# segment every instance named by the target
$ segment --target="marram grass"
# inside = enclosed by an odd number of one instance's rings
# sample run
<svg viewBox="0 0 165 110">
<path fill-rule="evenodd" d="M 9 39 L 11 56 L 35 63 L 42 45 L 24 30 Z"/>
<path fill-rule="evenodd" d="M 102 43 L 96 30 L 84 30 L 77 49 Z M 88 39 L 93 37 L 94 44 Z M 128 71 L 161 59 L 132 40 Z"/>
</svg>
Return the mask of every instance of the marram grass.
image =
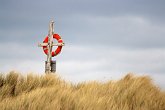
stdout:
<svg viewBox="0 0 165 110">
<path fill-rule="evenodd" d="M 97 81 L 92 82 L 76 84 L 74 85 L 70 83 L 66 82 L 62 80 L 54 74 L 49 74 L 41 76 L 33 75 L 21 76 L 20 74 L 13 72 L 8 73 L 10 74 L 4 75 L 0 74 L 0 110 L 165 110 L 165 92 L 162 91 L 152 83 L 152 80 L 146 76 L 142 76 L 138 77 L 131 74 L 126 75 L 125 77 L 117 81 L 110 81 L 105 83 L 95 82 Z"/>
</svg>

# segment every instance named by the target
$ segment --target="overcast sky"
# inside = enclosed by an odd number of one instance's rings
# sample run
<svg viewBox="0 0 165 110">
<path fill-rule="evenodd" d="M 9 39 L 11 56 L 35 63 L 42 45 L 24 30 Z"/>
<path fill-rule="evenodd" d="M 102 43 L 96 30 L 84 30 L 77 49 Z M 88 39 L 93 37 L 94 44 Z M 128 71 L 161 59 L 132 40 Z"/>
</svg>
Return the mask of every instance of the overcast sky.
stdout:
<svg viewBox="0 0 165 110">
<path fill-rule="evenodd" d="M 118 79 L 131 72 L 137 75 L 149 75 L 157 85 L 164 89 L 165 89 L 165 67 L 164 69 L 165 61 L 165 1 L 163 0 L 48 0 L 44 1 L 38 0 L 0 0 L 0 72 L 7 72 L 14 70 L 24 73 L 33 72 L 39 74 L 44 74 L 44 61 L 46 60 L 46 56 L 43 52 L 42 48 L 36 46 L 37 44 L 42 41 L 48 33 L 48 25 L 52 18 L 55 22 L 55 32 L 61 35 L 66 45 L 63 49 L 60 55 L 52 59 L 57 60 L 57 72 L 62 78 L 73 82 L 77 82 L 93 80 L 107 81 L 110 80 Z"/>
</svg>

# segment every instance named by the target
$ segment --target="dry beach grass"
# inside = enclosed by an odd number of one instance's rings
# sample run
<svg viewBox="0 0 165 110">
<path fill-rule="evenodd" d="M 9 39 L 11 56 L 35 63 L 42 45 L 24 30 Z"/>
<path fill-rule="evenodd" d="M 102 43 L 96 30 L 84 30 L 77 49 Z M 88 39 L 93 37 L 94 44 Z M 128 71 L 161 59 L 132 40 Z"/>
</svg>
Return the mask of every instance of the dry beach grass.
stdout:
<svg viewBox="0 0 165 110">
<path fill-rule="evenodd" d="M 165 110 L 165 92 L 162 91 L 152 83 L 152 81 L 149 77 L 145 76 L 139 76 L 139 77 L 129 74 L 117 81 L 110 81 L 105 83 L 97 82 L 96 81 L 77 84 L 73 84 L 66 82 L 62 80 L 54 74 L 49 74 L 41 76 L 33 75 L 32 74 L 25 76 L 21 76 L 20 74 L 13 72 L 8 73 L 10 74 L 4 75 L 0 74 L 0 109 L 3 110 Z"/>
</svg>

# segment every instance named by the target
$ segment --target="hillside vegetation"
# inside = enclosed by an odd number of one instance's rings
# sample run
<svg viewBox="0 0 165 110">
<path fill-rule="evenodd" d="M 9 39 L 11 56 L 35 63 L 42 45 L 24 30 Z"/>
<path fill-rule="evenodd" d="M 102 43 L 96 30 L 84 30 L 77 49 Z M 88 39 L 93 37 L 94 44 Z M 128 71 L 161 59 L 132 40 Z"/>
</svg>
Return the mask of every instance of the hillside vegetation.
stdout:
<svg viewBox="0 0 165 110">
<path fill-rule="evenodd" d="M 8 73 L 10 74 L 4 75 L 0 74 L 0 109 L 3 110 L 165 110 L 165 92 L 162 91 L 152 83 L 152 80 L 146 76 L 142 76 L 138 77 L 131 74 L 126 75 L 125 77 L 117 81 L 111 81 L 104 83 L 94 81 L 94 82 L 83 83 L 77 84 L 73 84 L 66 82 L 62 80 L 54 74 L 49 74 L 41 76 L 33 75 L 21 76 L 20 74 L 13 72 Z"/>
</svg>

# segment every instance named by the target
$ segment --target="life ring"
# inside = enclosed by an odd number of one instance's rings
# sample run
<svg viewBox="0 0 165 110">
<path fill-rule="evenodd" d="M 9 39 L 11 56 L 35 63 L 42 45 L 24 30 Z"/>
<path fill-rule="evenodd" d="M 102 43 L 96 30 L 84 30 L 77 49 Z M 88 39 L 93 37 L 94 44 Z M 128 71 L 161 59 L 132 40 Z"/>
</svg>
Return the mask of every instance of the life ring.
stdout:
<svg viewBox="0 0 165 110">
<path fill-rule="evenodd" d="M 52 51 L 52 57 L 56 56 L 57 55 L 61 52 L 62 46 L 58 46 L 56 50 L 54 51 Z M 59 42 L 57 43 L 63 43 L 63 41 L 59 35 L 58 34 L 54 34 L 53 37 L 55 39 Z M 43 46 L 43 50 L 46 55 L 48 54 L 48 50 L 47 46 Z M 47 35 L 43 42 L 44 43 L 48 43 L 48 37 Z"/>
</svg>

